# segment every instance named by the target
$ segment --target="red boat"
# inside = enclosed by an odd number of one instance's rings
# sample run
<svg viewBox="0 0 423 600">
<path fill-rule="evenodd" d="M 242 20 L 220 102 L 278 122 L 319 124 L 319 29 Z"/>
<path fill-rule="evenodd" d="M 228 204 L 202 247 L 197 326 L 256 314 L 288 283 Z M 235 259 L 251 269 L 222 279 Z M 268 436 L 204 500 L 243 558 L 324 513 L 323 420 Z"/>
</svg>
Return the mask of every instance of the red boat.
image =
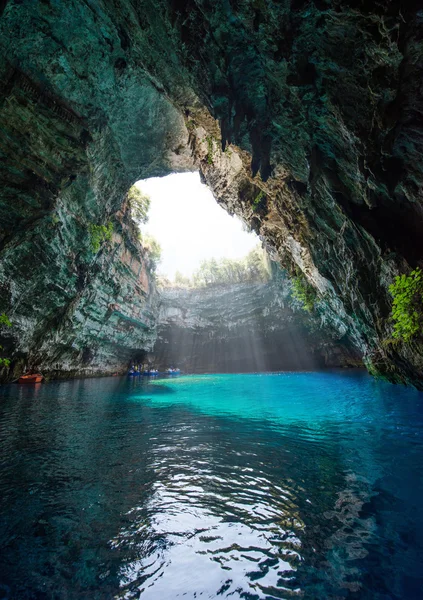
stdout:
<svg viewBox="0 0 423 600">
<path fill-rule="evenodd" d="M 18 383 L 38 383 L 42 381 L 44 377 L 40 374 L 26 374 L 28 375 L 23 375 L 19 378 Z"/>
</svg>

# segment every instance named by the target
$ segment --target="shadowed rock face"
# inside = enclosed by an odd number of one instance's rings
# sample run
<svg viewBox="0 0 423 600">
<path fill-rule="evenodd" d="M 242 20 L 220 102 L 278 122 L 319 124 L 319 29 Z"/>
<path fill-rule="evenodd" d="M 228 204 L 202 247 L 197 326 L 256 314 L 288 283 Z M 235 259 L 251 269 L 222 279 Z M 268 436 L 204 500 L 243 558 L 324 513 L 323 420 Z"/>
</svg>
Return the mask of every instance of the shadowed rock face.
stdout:
<svg viewBox="0 0 423 600">
<path fill-rule="evenodd" d="M 98 260 L 82 259 L 87 247 L 86 232 L 88 224 L 117 221 L 127 189 L 138 179 L 178 171 L 198 169 L 218 200 L 230 212 L 237 214 L 261 235 L 274 259 L 290 268 L 299 267 L 324 300 L 327 322 L 339 322 L 372 368 L 394 380 L 420 383 L 423 352 L 420 341 L 404 347 L 381 343 L 391 337 L 389 285 L 396 274 L 422 263 L 422 70 L 423 13 L 418 1 L 296 0 L 275 2 L 256 0 L 160 0 L 156 1 L 10 0 L 0 5 L 0 127 L 1 230 L 0 244 L 2 307 L 15 323 L 9 350 L 44 359 L 45 351 L 40 338 L 46 339 L 60 371 L 67 364 L 70 347 L 76 351 L 72 369 L 83 368 L 93 337 L 80 314 L 80 301 L 96 312 L 99 325 L 106 320 L 105 302 L 100 310 L 89 292 Z M 149 349 L 145 336 L 154 337 L 154 327 L 141 318 L 144 326 L 126 347 L 138 350 Z M 116 337 L 112 327 L 105 336 L 112 345 Z M 59 332 L 53 332 L 51 321 L 59 322 Z M 79 275 L 81 259 L 87 276 Z M 122 315 L 132 311 L 123 303 Z M 104 261 L 111 249 L 103 248 Z M 147 294 L 145 308 L 153 299 Z"/>
<path fill-rule="evenodd" d="M 176 365 L 186 372 L 236 372 L 298 370 L 312 370 L 317 368 L 362 366 L 359 354 L 346 335 L 331 328 L 331 336 L 328 328 L 321 329 L 317 315 L 313 318 L 306 316 L 301 309 L 292 309 L 292 301 L 289 295 L 289 283 L 285 280 L 275 280 L 269 283 L 243 284 L 197 289 L 167 289 L 162 292 L 158 322 L 158 335 L 153 354 L 150 358 L 160 370 Z"/>
</svg>

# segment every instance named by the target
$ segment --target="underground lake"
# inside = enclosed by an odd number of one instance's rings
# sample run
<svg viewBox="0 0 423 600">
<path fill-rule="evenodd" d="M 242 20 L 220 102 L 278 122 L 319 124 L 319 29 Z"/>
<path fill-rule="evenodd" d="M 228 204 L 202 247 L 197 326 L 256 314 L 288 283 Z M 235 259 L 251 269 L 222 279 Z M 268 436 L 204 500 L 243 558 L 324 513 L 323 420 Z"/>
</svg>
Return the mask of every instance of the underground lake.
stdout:
<svg viewBox="0 0 423 600">
<path fill-rule="evenodd" d="M 10 385 L 0 387 L 0 598 L 156 599 L 233 598 L 264 600 L 287 598 L 385 600 L 421 599 L 423 573 L 421 569 L 423 522 L 423 394 L 415 390 L 374 380 L 362 370 L 340 371 L 181 376 L 177 378 L 100 378 L 24 386 Z"/>
</svg>

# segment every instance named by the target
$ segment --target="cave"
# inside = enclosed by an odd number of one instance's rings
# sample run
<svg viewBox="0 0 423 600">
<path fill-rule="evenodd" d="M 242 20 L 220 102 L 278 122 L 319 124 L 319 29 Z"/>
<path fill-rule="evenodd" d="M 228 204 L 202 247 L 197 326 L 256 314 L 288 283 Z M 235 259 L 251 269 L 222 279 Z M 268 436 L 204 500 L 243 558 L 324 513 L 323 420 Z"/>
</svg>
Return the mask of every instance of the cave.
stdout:
<svg viewBox="0 0 423 600">
<path fill-rule="evenodd" d="M 197 169 L 219 203 L 231 213 L 239 215 L 262 239 L 275 261 L 292 273 L 299 270 L 325 301 L 325 321 L 346 333 L 370 370 L 396 381 L 418 384 L 422 365 L 419 337 L 411 344 L 393 344 L 389 286 L 396 276 L 422 264 L 419 237 L 421 218 L 421 109 L 419 48 L 421 24 L 417 7 L 379 7 L 374 13 L 342 3 L 261 6 L 251 16 L 247 6 L 193 2 L 188 6 L 172 3 L 123 2 L 90 7 L 76 0 L 70 5 L 10 0 L 4 4 L 1 19 L 1 243 L 1 312 L 13 318 L 13 329 L 2 331 L 3 346 L 14 361 L 13 377 L 25 362 L 51 373 L 71 375 L 119 371 L 135 352 L 151 349 L 154 336 L 155 301 L 140 249 L 133 242 L 125 202 L 127 191 L 136 180 Z M 108 252 L 90 258 L 88 229 L 114 221 L 114 242 Z M 130 289 L 134 303 L 123 307 Z M 274 51 L 268 40 L 275 39 Z"/>
<path fill-rule="evenodd" d="M 0 467 L 0 598 L 30 600 L 225 598 L 264 600 L 286 598 L 408 600 L 421 597 L 423 420 L 423 307 L 423 10 L 418 0 L 0 0 Z M 197 172 L 221 208 L 240 219 L 260 240 L 271 264 L 267 281 L 185 289 L 159 286 L 153 253 L 141 238 L 132 213 L 131 191 L 136 182 Z M 182 373 L 135 372 L 134 364 L 181 367 Z"/>
</svg>

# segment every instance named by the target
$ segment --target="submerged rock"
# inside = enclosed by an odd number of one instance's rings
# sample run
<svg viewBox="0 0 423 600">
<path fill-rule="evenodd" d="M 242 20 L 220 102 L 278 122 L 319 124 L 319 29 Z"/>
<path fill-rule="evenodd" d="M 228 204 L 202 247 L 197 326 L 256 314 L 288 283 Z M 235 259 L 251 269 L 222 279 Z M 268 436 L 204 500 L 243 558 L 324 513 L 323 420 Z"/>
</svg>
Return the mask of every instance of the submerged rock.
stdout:
<svg viewBox="0 0 423 600">
<path fill-rule="evenodd" d="M 107 224 L 121 209 L 128 188 L 138 179 L 198 169 L 218 200 L 230 213 L 236 213 L 260 235 L 274 259 L 292 270 L 299 269 L 320 294 L 328 320 L 338 319 L 369 367 L 393 380 L 422 385 L 423 347 L 420 338 L 412 344 L 392 344 L 389 287 L 395 275 L 422 264 L 423 100 L 421 85 L 423 70 L 423 14 L 419 2 L 347 0 L 286 0 L 279 2 L 224 0 L 85 2 L 81 0 L 20 2 L 9 0 L 1 4 L 0 31 L 0 247 L 2 306 L 14 324 L 14 339 L 4 336 L 3 344 L 11 356 L 73 372 L 100 371 L 107 355 L 109 368 L 120 368 L 126 356 L 150 348 L 155 326 L 139 314 L 155 303 L 150 293 L 141 294 L 134 322 L 124 319 L 132 314 L 131 301 L 123 301 L 121 323 L 138 323 L 127 340 L 110 326 L 106 305 L 119 303 L 120 293 L 112 291 L 115 278 L 125 287 L 124 267 L 107 266 L 113 244 L 95 260 L 85 259 L 87 226 Z M 142 263 L 142 253 L 135 251 L 136 260 Z M 93 296 L 93 289 L 106 291 Z"/>
</svg>

